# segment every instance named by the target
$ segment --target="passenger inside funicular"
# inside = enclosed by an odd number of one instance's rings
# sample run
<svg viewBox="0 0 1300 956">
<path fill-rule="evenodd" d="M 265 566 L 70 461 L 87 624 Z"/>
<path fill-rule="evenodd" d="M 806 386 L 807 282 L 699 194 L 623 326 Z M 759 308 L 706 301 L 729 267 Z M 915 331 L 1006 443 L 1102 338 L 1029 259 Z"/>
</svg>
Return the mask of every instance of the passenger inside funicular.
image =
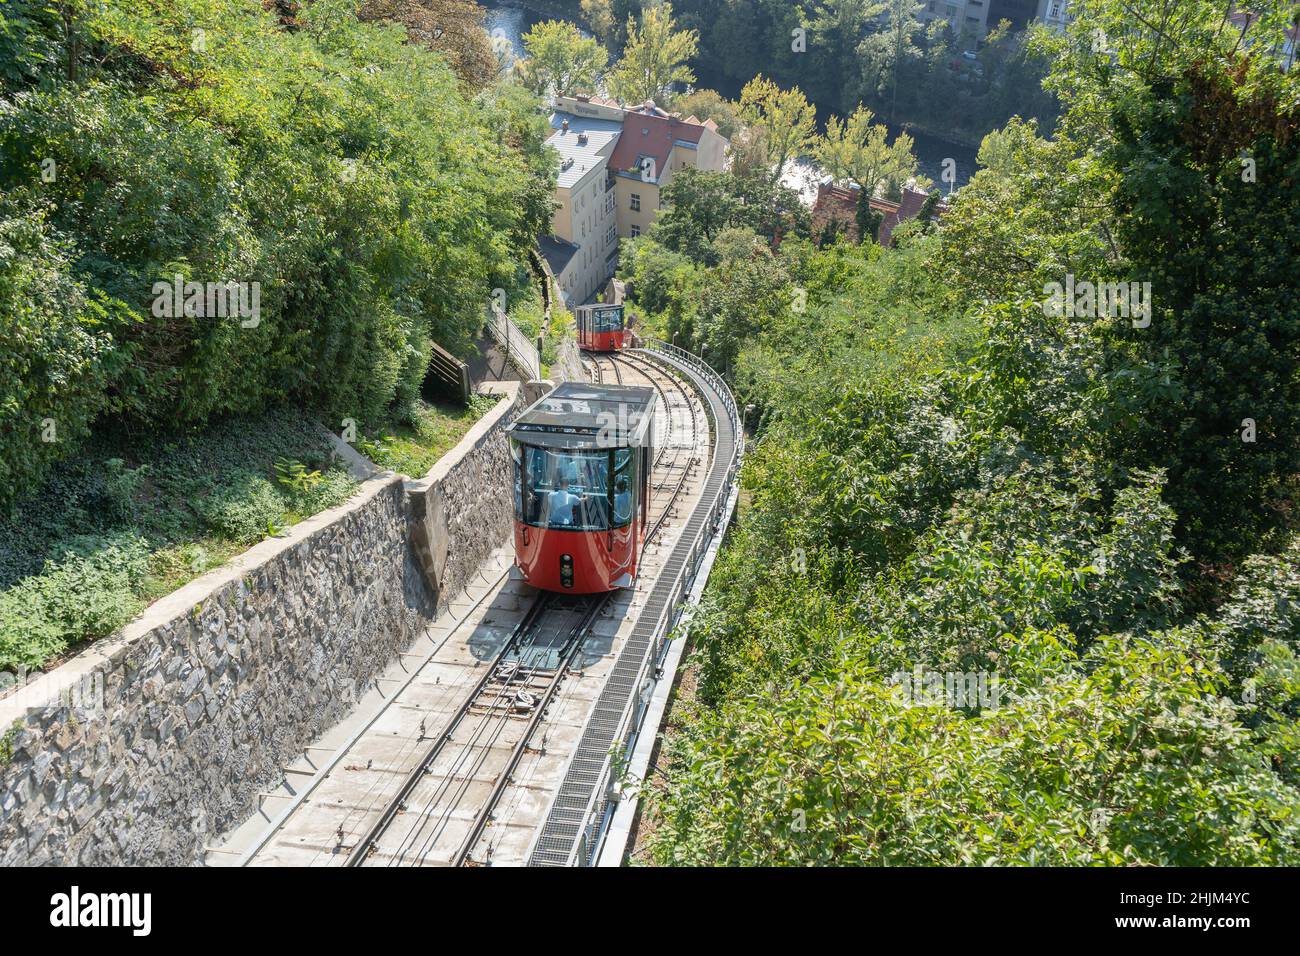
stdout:
<svg viewBox="0 0 1300 956">
<path fill-rule="evenodd" d="M 611 456 L 608 451 L 567 451 L 525 446 L 524 474 L 528 476 L 527 489 L 520 489 L 526 500 L 519 502 L 525 523 L 549 529 L 580 531 L 602 531 L 610 529 L 609 469 Z M 614 515 L 613 527 L 620 528 L 630 523 L 632 515 L 632 483 L 630 477 L 631 451 L 624 448 L 615 450 Z"/>
<path fill-rule="evenodd" d="M 551 529 L 583 531 L 605 530 L 608 526 L 608 456 L 607 452 L 567 451 L 528 447 L 526 451 L 531 501 L 525 519 L 528 523 Z"/>
<path fill-rule="evenodd" d="M 623 527 L 631 521 L 632 505 L 632 498 L 629 478 L 625 475 L 620 475 L 615 481 L 615 495 L 614 518 L 616 527 Z"/>
</svg>

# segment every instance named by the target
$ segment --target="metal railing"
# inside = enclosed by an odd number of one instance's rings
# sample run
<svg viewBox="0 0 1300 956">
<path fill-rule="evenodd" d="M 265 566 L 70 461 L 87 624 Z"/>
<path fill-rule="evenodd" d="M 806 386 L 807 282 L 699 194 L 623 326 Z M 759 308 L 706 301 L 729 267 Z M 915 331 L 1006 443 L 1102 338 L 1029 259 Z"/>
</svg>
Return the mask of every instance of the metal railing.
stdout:
<svg viewBox="0 0 1300 956">
<path fill-rule="evenodd" d="M 540 357 L 537 347 L 502 310 L 493 305 L 489 309 L 488 328 L 490 333 L 504 351 L 506 360 L 515 366 L 517 370 L 531 380 L 541 379 L 541 366 Z"/>
<path fill-rule="evenodd" d="M 622 756 L 634 752 L 651 695 L 648 691 L 658 679 L 673 679 L 656 673 L 668 650 L 669 638 L 686 614 L 689 594 L 710 546 L 729 521 L 735 502 L 733 493 L 744 450 L 743 423 L 732 392 L 720 376 L 700 358 L 673 345 L 650 339 L 641 351 L 660 363 L 683 367 L 706 384 L 719 399 L 716 404 L 705 394 L 701 397 L 714 429 L 716 455 L 730 445 L 721 480 L 713 489 L 713 501 L 699 501 L 692 520 L 702 507 L 707 509 L 673 581 L 666 600 L 652 626 L 654 647 L 645 657 L 633 686 L 641 691 L 632 693 L 618 723 L 615 738 Z M 618 803 L 613 797 L 615 757 L 612 751 L 605 759 L 583 818 L 586 822 L 570 854 L 569 865 L 590 865 L 598 857 L 608 824 Z M 724 441 L 716 406 L 720 405 L 730 427 L 730 441 Z M 712 467 L 705 491 L 719 472 Z"/>
</svg>

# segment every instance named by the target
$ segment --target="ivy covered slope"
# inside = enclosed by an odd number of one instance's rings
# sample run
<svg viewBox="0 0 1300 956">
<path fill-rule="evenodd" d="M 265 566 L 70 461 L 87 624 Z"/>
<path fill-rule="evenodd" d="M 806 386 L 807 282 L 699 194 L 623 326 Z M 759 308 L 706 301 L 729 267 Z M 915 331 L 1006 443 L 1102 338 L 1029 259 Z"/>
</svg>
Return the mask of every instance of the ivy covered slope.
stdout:
<svg viewBox="0 0 1300 956">
<path fill-rule="evenodd" d="M 1081 0 L 1070 36 L 1043 39 L 1067 113 L 1052 140 L 1018 120 L 985 142 L 981 170 L 938 226 L 901 226 L 894 250 L 840 244 L 814 250 L 789 222 L 776 254 L 763 227 L 740 220 L 714 236 L 708 258 L 689 254 L 690 218 L 676 210 L 633 251 L 625 266 L 636 295 L 660 327 L 731 373 L 757 435 L 743 475 L 746 502 L 695 623 L 698 692 L 677 709 L 665 777 L 654 789 L 648 857 L 661 864 L 1300 864 L 1300 542 L 1295 542 L 1300 413 L 1300 73 L 1283 74 L 1271 52 L 1291 4 L 1271 4 L 1249 46 L 1223 24 L 1222 3 L 1159 2 L 1158 34 L 1126 15 L 1122 2 Z M 1061 313 L 1043 306 L 1052 282 L 1150 282 L 1151 317 Z M 952 681 L 979 692 L 963 699 L 947 692 Z"/>
<path fill-rule="evenodd" d="M 462 0 L 440 2 L 436 30 L 418 5 L 340 0 L 265 5 L 257 0 L 11 0 L 0 8 L 0 670 L 48 666 L 83 642 L 109 634 L 154 600 L 286 526 L 347 499 L 357 485 L 332 457 L 318 424 L 354 422 L 357 438 L 388 463 L 421 475 L 485 410 L 441 410 L 419 398 L 433 340 L 453 350 L 468 350 L 490 291 L 527 283 L 527 251 L 549 214 L 551 165 L 541 153 L 547 125 L 538 101 L 520 87 L 500 84 L 479 8 Z M 231 283 L 258 290 L 256 312 L 236 315 L 154 306 L 176 277 L 205 285 Z"/>
<path fill-rule="evenodd" d="M 0 506 L 29 489 L 107 416 L 143 428 L 197 427 L 217 416 L 255 412 L 287 400 L 331 420 L 377 426 L 391 406 L 412 404 L 427 367 L 430 340 L 462 349 L 481 319 L 483 303 L 494 287 L 512 287 L 531 242 L 549 216 L 549 164 L 541 154 L 546 122 L 529 93 L 472 71 L 460 76 L 400 23 L 357 16 L 355 0 L 316 0 L 285 16 L 256 0 L 11 0 L 0 14 Z M 155 282 L 259 283 L 258 321 L 155 315 Z"/>
</svg>

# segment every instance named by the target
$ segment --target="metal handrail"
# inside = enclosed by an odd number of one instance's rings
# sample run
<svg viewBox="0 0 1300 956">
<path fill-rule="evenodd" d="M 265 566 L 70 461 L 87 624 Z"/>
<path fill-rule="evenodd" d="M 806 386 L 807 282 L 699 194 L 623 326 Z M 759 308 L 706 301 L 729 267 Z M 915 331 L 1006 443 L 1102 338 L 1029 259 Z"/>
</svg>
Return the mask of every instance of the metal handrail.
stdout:
<svg viewBox="0 0 1300 956">
<path fill-rule="evenodd" d="M 516 366 L 519 371 L 531 379 L 541 379 L 541 360 L 537 348 L 509 317 L 494 304 L 489 307 L 488 328 L 492 335 L 505 350 L 507 360 Z"/>
<path fill-rule="evenodd" d="M 723 512 L 732 496 L 744 450 L 743 424 L 733 394 L 723 379 L 702 359 L 676 346 L 656 340 L 648 340 L 642 350 L 658 360 L 684 365 L 707 381 L 721 399 L 733 428 L 734 441 L 726 477 L 713 502 L 707 519 L 697 535 L 673 583 L 669 598 L 654 625 L 655 648 L 646 657 L 637 674 L 635 686 L 642 687 L 650 667 L 657 667 L 667 648 L 668 637 L 680 622 L 684 613 L 683 602 L 694 582 L 708 549 L 707 545 L 721 529 Z M 569 865 L 590 863 L 598 853 L 610 815 L 609 788 L 612 783 L 613 758 L 612 754 L 606 756 L 590 800 L 582 815 L 585 822 L 568 860 Z M 641 731 L 640 724 L 645 711 L 644 694 L 637 693 L 631 696 L 619 720 L 619 729 L 614 738 L 622 743 L 625 754 L 632 750 Z M 706 414 L 714 418 L 712 403 L 704 401 Z M 596 810 L 603 802 L 606 811 L 597 815 Z M 715 434 L 718 422 L 713 421 Z"/>
</svg>

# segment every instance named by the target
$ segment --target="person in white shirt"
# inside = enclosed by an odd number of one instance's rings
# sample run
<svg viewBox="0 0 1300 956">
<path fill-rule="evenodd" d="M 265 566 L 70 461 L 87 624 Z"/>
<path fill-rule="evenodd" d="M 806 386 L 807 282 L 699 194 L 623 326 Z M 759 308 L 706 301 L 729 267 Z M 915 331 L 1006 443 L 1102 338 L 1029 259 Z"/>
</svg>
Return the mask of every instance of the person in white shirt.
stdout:
<svg viewBox="0 0 1300 956">
<path fill-rule="evenodd" d="M 566 527 L 575 525 L 575 509 L 581 504 L 582 498 L 569 491 L 570 481 L 568 475 L 561 475 L 558 488 L 548 494 L 547 523 L 549 527 Z"/>
</svg>

